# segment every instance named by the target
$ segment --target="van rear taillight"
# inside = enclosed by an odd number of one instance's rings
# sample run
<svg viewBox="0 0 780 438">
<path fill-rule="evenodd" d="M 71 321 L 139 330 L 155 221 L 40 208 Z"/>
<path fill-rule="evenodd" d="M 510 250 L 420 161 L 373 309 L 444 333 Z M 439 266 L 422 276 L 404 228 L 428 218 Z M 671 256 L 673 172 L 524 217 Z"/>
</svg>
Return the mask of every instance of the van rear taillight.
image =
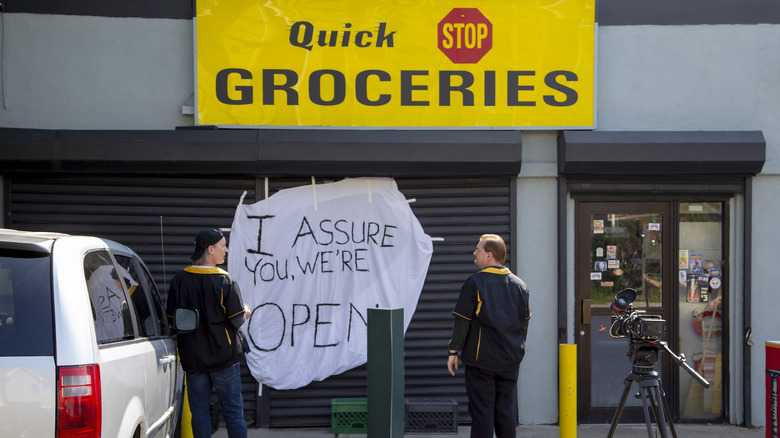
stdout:
<svg viewBox="0 0 780 438">
<path fill-rule="evenodd" d="M 58 369 L 58 420 L 57 425 L 59 438 L 96 438 L 100 436 L 102 415 L 100 373 L 98 364 L 72 367 L 62 367 Z"/>
</svg>

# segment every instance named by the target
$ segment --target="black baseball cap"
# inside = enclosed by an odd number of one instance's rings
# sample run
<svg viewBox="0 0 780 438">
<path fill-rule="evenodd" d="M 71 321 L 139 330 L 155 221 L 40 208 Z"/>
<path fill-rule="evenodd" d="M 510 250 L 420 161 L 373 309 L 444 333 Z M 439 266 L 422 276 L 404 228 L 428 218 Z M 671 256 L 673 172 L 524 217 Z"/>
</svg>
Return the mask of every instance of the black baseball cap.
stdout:
<svg viewBox="0 0 780 438">
<path fill-rule="evenodd" d="M 206 229 L 199 232 L 196 237 L 194 242 L 195 244 L 195 248 L 193 253 L 190 258 L 190 259 L 194 261 L 201 258 L 206 248 L 219 242 L 224 236 L 218 229 Z"/>
</svg>

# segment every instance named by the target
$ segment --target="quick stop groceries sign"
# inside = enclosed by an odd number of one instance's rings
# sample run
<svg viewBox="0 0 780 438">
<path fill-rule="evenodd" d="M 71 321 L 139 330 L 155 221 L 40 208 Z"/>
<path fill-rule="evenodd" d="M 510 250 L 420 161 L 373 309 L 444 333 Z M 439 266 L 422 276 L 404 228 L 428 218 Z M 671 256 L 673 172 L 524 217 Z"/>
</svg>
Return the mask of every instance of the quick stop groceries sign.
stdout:
<svg viewBox="0 0 780 438">
<path fill-rule="evenodd" d="M 408 327 L 417 306 L 433 250 L 431 238 L 426 234 L 394 180 L 387 178 L 351 178 L 334 183 L 281 190 L 264 201 L 238 207 L 231 229 L 228 258 L 229 272 L 239 284 L 244 302 L 250 305 L 253 315 L 243 327 L 252 349 L 246 358 L 251 374 L 260 382 L 276 389 L 295 389 L 364 364 L 367 359 L 367 324 L 369 308 L 404 308 L 404 331 Z"/>
<path fill-rule="evenodd" d="M 594 0 L 500 0 L 457 3 L 441 0 L 418 2 L 347 0 L 271 0 L 197 0 L 196 5 L 196 123 L 229 127 L 274 127 L 309 126 L 356 127 L 453 127 L 594 128 Z"/>
</svg>

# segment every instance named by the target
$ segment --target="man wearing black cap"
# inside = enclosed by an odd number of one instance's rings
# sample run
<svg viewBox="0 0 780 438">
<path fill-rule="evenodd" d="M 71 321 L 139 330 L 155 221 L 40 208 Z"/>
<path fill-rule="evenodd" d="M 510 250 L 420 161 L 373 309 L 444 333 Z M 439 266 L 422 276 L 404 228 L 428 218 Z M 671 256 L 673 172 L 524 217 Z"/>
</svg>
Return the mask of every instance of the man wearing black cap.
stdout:
<svg viewBox="0 0 780 438">
<path fill-rule="evenodd" d="M 191 257 L 193 264 L 180 272 L 172 279 L 167 302 L 168 319 L 172 321 L 176 308 L 198 309 L 198 324 L 195 331 L 177 334 L 179 355 L 185 372 L 189 405 L 192 416 L 191 424 L 194 438 L 207 438 L 211 436 L 210 401 L 212 386 L 217 393 L 229 438 L 247 438 L 247 427 L 243 417 L 243 403 L 241 391 L 239 360 L 243 350 L 238 337 L 238 331 L 248 315 L 248 310 L 244 307 L 239 287 L 229 274 L 216 266 L 224 263 L 228 250 L 225 237 L 216 229 L 202 230 L 195 238 L 195 249 Z"/>
</svg>

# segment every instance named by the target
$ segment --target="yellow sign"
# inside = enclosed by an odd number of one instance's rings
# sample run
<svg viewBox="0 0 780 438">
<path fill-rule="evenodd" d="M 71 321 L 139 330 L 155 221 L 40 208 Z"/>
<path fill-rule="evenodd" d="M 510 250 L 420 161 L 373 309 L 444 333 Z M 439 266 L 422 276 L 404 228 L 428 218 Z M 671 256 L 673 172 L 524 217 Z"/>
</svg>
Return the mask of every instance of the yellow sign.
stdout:
<svg viewBox="0 0 780 438">
<path fill-rule="evenodd" d="M 585 128 L 594 127 L 594 20 L 595 0 L 511 0 L 477 1 L 467 4 L 439 0 L 419 2 L 348 0 L 333 1 L 297 0 L 197 0 L 196 5 L 196 123 L 229 127 L 292 126 L 382 127 L 460 127 Z"/>
</svg>

